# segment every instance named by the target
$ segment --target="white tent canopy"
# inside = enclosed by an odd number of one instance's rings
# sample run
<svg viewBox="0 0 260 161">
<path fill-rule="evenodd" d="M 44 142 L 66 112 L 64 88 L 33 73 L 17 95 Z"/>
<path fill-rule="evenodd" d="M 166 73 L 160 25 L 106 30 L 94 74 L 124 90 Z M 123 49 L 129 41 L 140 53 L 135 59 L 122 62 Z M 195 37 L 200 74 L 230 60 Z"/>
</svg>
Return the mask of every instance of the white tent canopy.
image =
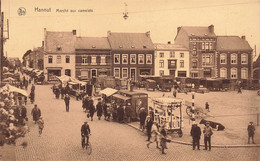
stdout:
<svg viewBox="0 0 260 161">
<path fill-rule="evenodd" d="M 11 92 L 16 92 L 21 94 L 25 96 L 28 96 L 28 94 L 25 90 L 17 88 L 17 87 L 12 86 L 8 84 L 9 85 L 6 85 L 2 88 L 5 89 L 6 89 L 10 91 Z"/>
<path fill-rule="evenodd" d="M 99 93 L 102 94 L 106 95 L 108 97 L 116 93 L 118 90 L 110 88 L 106 88 L 106 89 L 100 91 Z"/>
</svg>

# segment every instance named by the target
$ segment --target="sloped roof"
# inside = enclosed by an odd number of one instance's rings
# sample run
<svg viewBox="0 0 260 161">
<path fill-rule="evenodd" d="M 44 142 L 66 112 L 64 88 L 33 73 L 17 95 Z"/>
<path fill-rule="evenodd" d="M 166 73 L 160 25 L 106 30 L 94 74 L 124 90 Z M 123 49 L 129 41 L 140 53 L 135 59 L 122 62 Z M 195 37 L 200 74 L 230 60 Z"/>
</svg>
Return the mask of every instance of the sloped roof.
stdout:
<svg viewBox="0 0 260 161">
<path fill-rule="evenodd" d="M 77 37 L 76 40 L 75 48 L 78 49 L 107 49 L 109 50 L 110 49 L 110 45 L 108 41 L 107 37 Z"/>
<path fill-rule="evenodd" d="M 45 47 L 46 52 L 64 53 L 72 53 L 75 51 L 74 44 L 75 46 L 76 35 L 72 35 L 74 34 L 71 32 L 58 32 L 46 31 L 45 43 L 46 49 Z M 57 47 L 59 47 L 62 49 L 59 51 L 57 51 Z"/>
<path fill-rule="evenodd" d="M 110 45 L 112 49 L 129 50 L 129 49 L 134 50 L 153 50 L 154 48 L 154 46 L 150 37 L 149 33 L 119 33 L 109 32 L 108 34 L 108 38 Z"/>
<path fill-rule="evenodd" d="M 189 49 L 182 45 L 172 44 L 167 44 L 155 43 L 154 45 L 155 49 L 160 50 L 181 50 L 188 51 Z"/>
<path fill-rule="evenodd" d="M 216 36 L 214 32 L 210 32 L 209 27 L 205 27 L 189 26 L 182 26 L 181 28 L 186 32 L 188 36 L 193 36 L 191 35 L 198 36 Z"/>
<path fill-rule="evenodd" d="M 246 40 L 244 40 L 238 36 L 217 36 L 217 45 L 216 49 L 219 51 L 224 51 L 222 50 L 227 51 L 252 51 L 252 49 L 249 44 Z"/>
</svg>

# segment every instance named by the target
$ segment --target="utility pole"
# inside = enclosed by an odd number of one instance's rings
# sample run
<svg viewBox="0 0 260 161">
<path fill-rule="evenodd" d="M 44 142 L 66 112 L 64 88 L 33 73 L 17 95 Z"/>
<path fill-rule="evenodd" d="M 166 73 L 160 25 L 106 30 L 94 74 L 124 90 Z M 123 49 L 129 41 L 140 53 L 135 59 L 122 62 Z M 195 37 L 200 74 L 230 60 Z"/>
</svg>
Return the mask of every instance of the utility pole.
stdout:
<svg viewBox="0 0 260 161">
<path fill-rule="evenodd" d="M 0 14 L 1 17 L 0 24 L 1 22 L 0 27 L 1 32 L 0 35 L 0 84 L 2 84 L 3 76 L 3 14 L 1 8 L 1 0 L 0 1 L 0 12 L 1 16 Z"/>
</svg>

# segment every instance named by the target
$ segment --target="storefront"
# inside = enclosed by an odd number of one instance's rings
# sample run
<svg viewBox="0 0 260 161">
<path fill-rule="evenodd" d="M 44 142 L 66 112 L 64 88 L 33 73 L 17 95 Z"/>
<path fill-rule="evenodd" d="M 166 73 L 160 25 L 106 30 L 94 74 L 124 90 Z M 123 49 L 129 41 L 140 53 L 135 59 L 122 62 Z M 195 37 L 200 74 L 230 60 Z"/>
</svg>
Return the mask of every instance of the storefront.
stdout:
<svg viewBox="0 0 260 161">
<path fill-rule="evenodd" d="M 57 79 L 58 81 L 57 76 L 61 76 L 61 69 L 63 68 L 47 68 L 47 75 L 48 81 L 57 81 Z"/>
</svg>

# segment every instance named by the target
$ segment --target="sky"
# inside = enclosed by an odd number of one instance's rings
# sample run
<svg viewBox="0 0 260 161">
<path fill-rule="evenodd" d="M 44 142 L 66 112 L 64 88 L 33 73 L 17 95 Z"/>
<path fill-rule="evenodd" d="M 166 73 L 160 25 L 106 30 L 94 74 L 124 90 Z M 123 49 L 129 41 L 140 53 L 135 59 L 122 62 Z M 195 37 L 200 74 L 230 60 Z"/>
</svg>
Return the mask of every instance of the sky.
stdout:
<svg viewBox="0 0 260 161">
<path fill-rule="evenodd" d="M 6 23 L 8 18 L 9 24 L 9 38 L 4 45 L 4 54 L 10 57 L 17 57 L 22 58 L 23 54 L 28 50 L 36 47 L 40 47 L 44 38 L 44 27 L 49 31 L 68 31 L 77 30 L 77 36 L 88 37 L 107 37 L 107 31 L 133 33 L 142 33 L 150 31 L 153 43 L 166 43 L 169 41 L 173 42 L 177 32 L 177 27 L 182 26 L 208 26 L 212 24 L 215 26 L 215 34 L 221 36 L 226 35 L 235 36 L 241 36 L 245 35 L 248 42 L 253 49 L 256 47 L 256 53 L 260 54 L 260 0 L 126 0 L 122 1 L 118 0 L 2 0 L 2 12 L 4 12 L 4 26 L 6 31 Z M 27 10 L 25 15 L 19 16 L 17 11 L 21 6 Z M 35 8 L 47 9 L 51 8 L 51 12 L 36 12 Z M 123 12 L 128 12 L 128 19 L 123 19 Z M 57 12 L 57 9 L 62 10 L 66 8 L 69 12 Z M 88 10 L 88 12 L 78 12 L 78 10 Z M 69 10 L 76 10 L 76 12 L 71 12 Z M 7 32 L 3 35 L 7 38 Z"/>
</svg>

